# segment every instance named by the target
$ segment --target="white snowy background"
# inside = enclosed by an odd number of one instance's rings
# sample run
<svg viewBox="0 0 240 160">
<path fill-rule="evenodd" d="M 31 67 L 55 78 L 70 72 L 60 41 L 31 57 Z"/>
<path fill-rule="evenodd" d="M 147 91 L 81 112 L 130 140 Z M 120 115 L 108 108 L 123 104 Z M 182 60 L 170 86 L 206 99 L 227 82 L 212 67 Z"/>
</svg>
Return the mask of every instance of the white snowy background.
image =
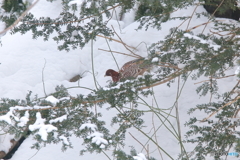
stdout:
<svg viewBox="0 0 240 160">
<path fill-rule="evenodd" d="M 87 44 L 83 49 L 72 50 L 69 52 L 57 50 L 57 44 L 50 38 L 47 42 L 40 38 L 33 40 L 31 31 L 23 35 L 18 33 L 13 35 L 8 32 L 1 37 L 2 46 L 0 48 L 0 97 L 6 97 L 14 99 L 24 99 L 29 91 L 33 91 L 33 95 L 38 94 L 39 97 L 44 97 L 43 80 L 45 84 L 45 89 L 47 94 L 54 92 L 57 85 L 63 85 L 66 87 L 73 87 L 78 85 L 90 88 L 95 88 L 92 74 L 91 63 L 91 44 Z M 109 21 L 108 25 L 112 25 L 125 43 L 130 46 L 137 47 L 136 53 L 146 58 L 147 54 L 146 44 L 148 48 L 153 43 L 163 39 L 169 33 L 169 29 L 182 23 L 180 20 L 168 21 L 162 25 L 162 30 L 158 30 L 151 28 L 147 30 L 136 30 L 139 22 L 134 22 L 134 9 L 124 16 L 123 21 L 117 22 L 116 17 L 114 17 Z M 79 155 L 79 150 L 83 148 L 81 144 L 82 140 L 74 137 L 70 138 L 74 147 L 64 152 L 61 151 L 61 144 L 52 144 L 42 148 L 38 151 L 30 148 L 33 141 L 31 136 L 24 141 L 11 160 L 41 160 L 45 159 L 50 160 L 64 160 L 68 159 L 73 160 L 85 160 L 96 159 L 103 160 L 108 158 L 102 154 L 87 154 L 81 157 Z M 104 77 L 105 71 L 110 68 L 116 70 L 118 69 L 110 53 L 99 50 L 100 49 L 110 50 L 104 38 L 98 37 L 93 45 L 94 63 L 96 78 L 100 86 L 104 87 L 109 83 L 110 77 Z M 197 104 L 208 102 L 210 97 L 208 96 L 201 98 L 197 95 L 195 89 L 199 86 L 194 84 L 196 81 L 188 80 L 183 90 L 179 102 L 179 107 L 182 131 L 183 136 L 187 129 L 184 124 L 190 117 L 186 112 Z M 177 89 L 177 82 L 169 88 L 165 84 L 155 87 L 154 89 L 158 104 L 160 108 L 168 108 L 173 105 L 176 97 Z M 59 14 L 62 8 L 60 1 L 55 1 L 51 3 L 45 0 L 41 0 L 29 11 L 38 17 L 47 16 L 55 19 Z M 172 157 L 176 158 L 180 152 L 180 148 L 178 143 L 170 133 L 165 129 L 161 129 L 158 133 L 158 144 L 167 151 Z M 130 146 L 135 146 L 139 154 L 134 159 L 144 160 L 145 153 L 142 149 L 141 145 L 128 134 L 125 149 L 130 152 Z M 202 6 L 193 6 L 185 9 L 179 10 L 171 14 L 172 17 L 177 16 L 190 16 L 194 12 L 206 12 Z M 237 81 L 237 77 L 230 77 L 225 79 L 219 80 L 221 93 L 230 89 Z M 192 19 L 183 23 L 180 28 L 188 29 L 209 21 L 207 18 L 203 18 L 197 19 L 195 15 Z M 12 136 L 0 136 L 0 150 L 7 151 L 10 146 L 9 142 Z M 129 53 L 122 44 L 112 41 L 110 43 L 111 50 L 125 53 Z M 135 58 L 118 54 L 114 54 L 119 66 Z M 79 94 L 89 94 L 88 90 L 78 88 L 68 90 L 72 96 Z M 139 141 L 146 143 L 142 135 L 135 130 L 129 130 Z M 84 77 L 78 82 L 70 83 L 69 79 L 78 74 L 80 74 Z M 145 116 L 146 124 L 152 125 L 152 117 Z M 150 148 L 152 154 L 158 156 L 155 158 L 162 159 L 154 148 Z M 201 33 L 204 25 L 192 30 L 196 33 Z M 186 144 L 187 152 L 192 150 L 194 145 Z M 208 33 L 213 24 L 209 23 L 204 33 Z M 99 109 L 104 114 L 109 114 L 109 110 Z M 234 74 L 236 69 L 228 70 L 228 74 Z M 224 21 L 231 23 L 237 23 L 232 20 L 224 19 Z M 111 119 L 105 115 L 104 119 L 109 123 Z M 197 118 L 203 118 L 207 116 L 198 114 Z M 162 153 L 163 159 L 165 160 L 170 159 Z M 5 27 L 0 22 L 0 30 Z M 238 159 L 233 156 L 228 159 Z M 177 122 L 172 122 L 175 126 Z M 152 98 L 147 100 L 151 102 Z M 115 111 L 111 111 L 113 115 Z M 93 131 L 95 126 L 92 126 Z"/>
</svg>

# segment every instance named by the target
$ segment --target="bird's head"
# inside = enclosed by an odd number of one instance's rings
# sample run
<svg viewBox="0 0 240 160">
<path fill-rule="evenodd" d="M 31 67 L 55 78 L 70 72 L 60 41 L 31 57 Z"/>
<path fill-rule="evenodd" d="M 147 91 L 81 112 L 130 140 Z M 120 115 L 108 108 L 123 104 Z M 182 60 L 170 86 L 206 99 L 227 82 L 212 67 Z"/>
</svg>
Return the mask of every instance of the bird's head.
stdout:
<svg viewBox="0 0 240 160">
<path fill-rule="evenodd" d="M 105 74 L 105 76 L 111 76 L 113 81 L 115 82 L 119 81 L 120 77 L 120 74 L 117 72 L 111 69 L 108 69 Z"/>
</svg>

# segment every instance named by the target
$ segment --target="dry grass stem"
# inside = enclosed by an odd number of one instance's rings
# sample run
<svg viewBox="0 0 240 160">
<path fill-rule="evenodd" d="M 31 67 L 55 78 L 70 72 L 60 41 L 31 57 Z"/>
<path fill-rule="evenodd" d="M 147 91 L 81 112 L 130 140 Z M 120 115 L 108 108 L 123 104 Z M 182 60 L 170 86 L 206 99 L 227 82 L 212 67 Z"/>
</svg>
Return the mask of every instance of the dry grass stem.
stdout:
<svg viewBox="0 0 240 160">
<path fill-rule="evenodd" d="M 236 75 L 234 74 L 232 75 L 225 76 L 223 77 L 219 77 L 215 78 L 211 77 L 211 79 L 221 79 L 231 77 Z M 204 80 L 199 82 L 193 84 L 196 84 L 194 85 L 201 83 L 206 82 L 211 80 Z"/>
<path fill-rule="evenodd" d="M 129 56 L 136 58 L 140 58 L 133 55 L 128 54 L 120 52 L 107 50 L 101 49 L 100 48 L 97 50 L 101 50 L 107 52 L 111 52 L 124 55 Z"/>
<path fill-rule="evenodd" d="M 113 26 L 111 26 L 114 32 L 120 40 L 126 49 L 132 53 L 134 55 L 140 58 L 142 58 L 142 57 L 136 54 L 128 48 L 126 44 L 122 41 L 121 37 L 117 34 Z"/>
<path fill-rule="evenodd" d="M 96 35 L 96 36 L 108 39 L 122 44 L 127 46 L 128 47 L 133 49 L 136 50 L 136 48 L 128 45 L 121 41 L 111 38 L 104 36 L 100 35 Z"/>
<path fill-rule="evenodd" d="M 222 0 L 221 3 L 220 3 L 212 14 L 207 23 L 205 25 L 203 31 L 202 29 L 202 34 L 204 32 L 208 24 L 208 22 L 212 21 L 211 20 L 214 16 L 217 11 L 222 5 L 225 0 Z"/>
<path fill-rule="evenodd" d="M 147 148 L 136 138 L 129 132 L 130 136 L 135 140 L 143 147 L 147 154 L 148 156 L 149 154 L 149 152 Z"/>
<path fill-rule="evenodd" d="M 189 26 L 195 12 L 198 7 L 199 7 L 200 3 L 196 4 L 196 6 L 193 12 L 192 13 L 187 25 L 187 29 L 185 30 L 188 30 Z"/>
</svg>

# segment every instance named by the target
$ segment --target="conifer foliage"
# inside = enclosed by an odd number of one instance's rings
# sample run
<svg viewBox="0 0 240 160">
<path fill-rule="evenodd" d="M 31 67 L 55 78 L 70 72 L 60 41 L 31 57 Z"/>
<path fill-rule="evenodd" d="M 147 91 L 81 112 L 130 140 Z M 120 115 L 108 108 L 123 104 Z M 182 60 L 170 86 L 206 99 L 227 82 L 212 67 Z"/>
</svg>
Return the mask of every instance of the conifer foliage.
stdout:
<svg viewBox="0 0 240 160">
<path fill-rule="evenodd" d="M 169 28 L 170 32 L 164 40 L 160 40 L 149 47 L 148 61 L 157 66 L 155 72 L 138 78 L 110 84 L 105 88 L 90 89 L 91 93 L 87 95 L 80 94 L 76 97 L 70 96 L 67 89 L 62 86 L 56 86 L 56 92 L 44 98 L 32 97 L 31 92 L 26 96 L 26 100 L 13 100 L 5 98 L 1 101 L 0 114 L 0 125 L 5 131 L 18 137 L 30 131 L 37 142 L 32 146 L 39 149 L 43 145 L 49 143 L 62 143 L 62 149 L 64 150 L 71 146 L 70 136 L 74 135 L 83 140 L 84 149 L 80 153 L 90 152 L 103 153 L 110 159 L 136 159 L 144 155 L 138 153 L 133 147 L 130 153 L 126 153 L 120 146 L 124 146 L 128 129 L 133 128 L 137 130 L 143 135 L 163 154 L 170 159 L 176 159 L 162 147 L 153 136 L 144 131 L 146 124 L 143 116 L 149 112 L 155 115 L 169 131 L 179 142 L 181 150 L 177 159 L 204 159 L 211 154 L 215 159 L 219 159 L 224 154 L 235 147 L 235 151 L 239 151 L 240 132 L 236 129 L 240 125 L 238 117 L 240 101 L 239 90 L 239 80 L 225 93 L 219 92 L 218 80 L 236 75 L 228 75 L 227 71 L 239 65 L 235 62 L 239 57 L 239 22 L 227 23 L 210 17 L 209 21 L 215 25 L 210 33 L 195 33 L 193 28 L 185 30 L 177 28 Z M 58 45 L 59 50 L 70 50 L 84 47 L 89 41 L 95 39 L 99 35 L 111 38 L 114 33 L 113 29 L 107 26 L 108 21 L 112 16 L 116 8 L 121 8 L 119 19 L 124 18 L 124 13 L 135 7 L 136 11 L 135 20 L 139 22 L 138 29 L 146 29 L 153 27 L 161 30 L 161 23 L 175 19 L 188 20 L 192 17 L 179 17 L 171 18 L 170 14 L 177 10 L 192 5 L 200 5 L 203 1 L 198 4 L 194 4 L 195 1 L 159 0 L 90 0 L 82 1 L 80 7 L 73 3 L 69 5 L 70 0 L 62 0 L 62 12 L 55 20 L 48 17 L 35 18 L 31 13 L 26 15 L 21 24 L 15 27 L 11 32 L 24 34 L 31 31 L 34 39 L 42 37 L 47 41 L 53 32 L 58 33 L 53 38 Z M 211 96 L 209 103 L 200 104 L 189 109 L 190 119 L 184 124 L 189 128 L 184 139 L 181 135 L 179 125 L 175 128 L 169 119 L 174 119 L 179 122 L 178 116 L 172 116 L 170 111 L 166 112 L 146 102 L 144 98 L 151 96 L 156 100 L 153 87 L 166 84 L 170 87 L 175 79 L 179 78 L 185 83 L 188 79 L 197 80 L 202 77 L 208 80 L 201 81 L 195 93 L 201 96 Z M 102 108 L 108 106 L 107 110 L 113 110 L 117 113 L 111 118 L 111 125 L 115 127 L 114 131 L 109 129 L 100 112 L 95 112 L 95 108 Z M 206 119 L 200 119 L 193 113 L 200 111 L 206 113 Z M 159 159 L 159 157 L 153 158 L 146 148 L 145 158 L 150 160 Z M 188 151 L 184 146 L 188 143 L 194 143 L 196 147 Z M 150 110 L 146 111 L 137 108 L 140 104 L 145 106 Z M 201 17 L 208 16 L 204 13 L 197 16 Z M 105 154 L 112 150 L 112 155 Z M 209 22 L 202 24 L 207 26 Z"/>
<path fill-rule="evenodd" d="M 5 21 L 6 27 L 8 27 L 14 23 L 17 19 L 20 14 L 24 11 L 26 10 L 26 5 L 28 4 L 24 4 L 22 0 L 4 0 L 0 9 L 0 21 L 1 19 L 4 23 Z"/>
</svg>

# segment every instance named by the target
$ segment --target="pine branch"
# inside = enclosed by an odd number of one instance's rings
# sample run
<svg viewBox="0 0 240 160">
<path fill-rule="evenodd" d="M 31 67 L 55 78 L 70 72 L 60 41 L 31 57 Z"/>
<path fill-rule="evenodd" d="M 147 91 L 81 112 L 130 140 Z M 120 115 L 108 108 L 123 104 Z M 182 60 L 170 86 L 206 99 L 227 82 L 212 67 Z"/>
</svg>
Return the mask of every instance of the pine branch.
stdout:
<svg viewBox="0 0 240 160">
<path fill-rule="evenodd" d="M 88 19 L 98 16 L 100 15 L 92 15 L 94 16 L 89 16 L 85 18 L 83 18 L 79 20 L 72 21 L 62 22 L 53 22 L 55 23 L 49 22 L 51 23 L 46 22 L 42 23 L 41 21 L 41 23 L 37 23 L 27 22 L 27 24 L 38 25 L 50 25 L 55 24 L 60 25 L 72 23 L 80 22 L 85 20 Z M 100 14 L 106 13 L 105 12 L 116 8 L 122 5 L 120 4 L 117 5 L 112 7 L 106 10 L 101 12 Z"/>
<path fill-rule="evenodd" d="M 240 99 L 240 96 L 238 96 L 232 100 L 221 107 L 216 111 L 211 114 L 207 117 L 200 121 L 203 122 L 207 120 L 215 114 L 227 106 L 228 106 L 234 103 L 239 99 Z"/>
<path fill-rule="evenodd" d="M 24 17 L 39 1 L 40 0 L 36 0 L 27 10 L 22 13 L 19 17 L 12 25 L 0 32 L 0 36 L 2 34 L 4 34 L 8 31 L 14 28 Z"/>
</svg>

